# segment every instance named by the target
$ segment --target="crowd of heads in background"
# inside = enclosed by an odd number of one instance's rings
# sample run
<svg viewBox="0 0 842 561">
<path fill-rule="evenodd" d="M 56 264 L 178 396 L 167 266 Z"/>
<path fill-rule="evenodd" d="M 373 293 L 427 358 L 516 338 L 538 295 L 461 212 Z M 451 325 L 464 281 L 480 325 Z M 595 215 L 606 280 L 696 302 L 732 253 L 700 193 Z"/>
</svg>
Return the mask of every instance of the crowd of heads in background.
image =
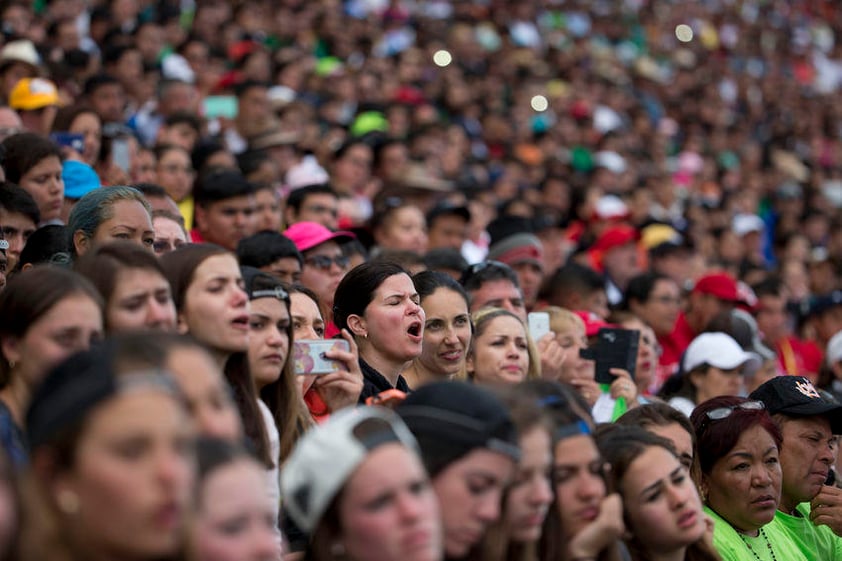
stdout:
<svg viewBox="0 0 842 561">
<path fill-rule="evenodd" d="M 0 4 L 0 558 L 51 561 L 112 557 L 208 561 L 310 561 L 597 560 L 833 559 L 842 554 L 842 502 L 834 484 L 838 434 L 842 433 L 842 110 L 842 10 L 832 2 L 468 2 L 203 0 L 195 2 L 121 0 L 12 2 Z"/>
</svg>

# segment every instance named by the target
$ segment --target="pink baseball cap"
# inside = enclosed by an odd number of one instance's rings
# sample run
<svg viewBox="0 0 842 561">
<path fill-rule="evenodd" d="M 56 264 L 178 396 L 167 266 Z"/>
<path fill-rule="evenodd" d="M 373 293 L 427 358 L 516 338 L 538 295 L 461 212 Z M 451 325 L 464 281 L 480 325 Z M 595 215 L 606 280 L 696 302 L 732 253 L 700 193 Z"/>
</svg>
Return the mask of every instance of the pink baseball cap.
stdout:
<svg viewBox="0 0 842 561">
<path fill-rule="evenodd" d="M 289 227 L 284 233 L 286 237 L 293 241 L 299 251 L 304 252 L 328 241 L 335 241 L 339 242 L 357 239 L 354 233 L 346 231 L 332 231 L 321 224 L 314 222 L 305 222 L 296 223 Z"/>
</svg>

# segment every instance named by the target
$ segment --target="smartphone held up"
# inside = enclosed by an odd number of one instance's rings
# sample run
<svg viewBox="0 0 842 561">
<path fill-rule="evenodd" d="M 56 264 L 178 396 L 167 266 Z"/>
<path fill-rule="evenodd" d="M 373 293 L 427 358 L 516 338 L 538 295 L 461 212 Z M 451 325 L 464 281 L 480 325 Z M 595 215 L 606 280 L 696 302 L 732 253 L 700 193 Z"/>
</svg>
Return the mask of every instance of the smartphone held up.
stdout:
<svg viewBox="0 0 842 561">
<path fill-rule="evenodd" d="M 600 384 L 611 384 L 616 377 L 610 370 L 616 368 L 626 370 L 634 380 L 639 343 L 640 331 L 612 327 L 608 328 L 602 327 L 597 334 L 597 343 L 589 348 L 580 350 L 580 357 L 595 361 L 595 381 Z"/>
<path fill-rule="evenodd" d="M 342 350 L 349 353 L 350 348 L 347 341 L 340 339 L 314 339 L 312 340 L 298 340 L 293 342 L 293 367 L 296 375 L 322 375 L 331 373 L 345 368 L 343 364 L 325 357 L 327 352 L 333 350 Z"/>
</svg>

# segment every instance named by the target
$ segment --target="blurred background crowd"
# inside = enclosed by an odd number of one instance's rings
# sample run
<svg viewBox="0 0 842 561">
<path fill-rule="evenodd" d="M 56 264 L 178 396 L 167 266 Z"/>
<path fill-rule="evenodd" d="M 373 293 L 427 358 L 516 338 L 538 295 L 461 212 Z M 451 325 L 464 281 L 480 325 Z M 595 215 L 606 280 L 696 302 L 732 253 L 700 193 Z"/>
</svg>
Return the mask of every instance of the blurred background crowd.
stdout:
<svg viewBox="0 0 842 561">
<path fill-rule="evenodd" d="M 32 560 L 121 556 L 154 559 L 198 557 L 202 561 L 276 560 L 283 532 L 289 558 L 405 561 L 415 543 L 418 561 L 459 558 L 565 561 L 600 559 L 777 559 L 835 559 L 842 551 L 842 492 L 832 486 L 842 412 L 842 192 L 842 6 L 830 0 L 585 1 L 191 0 L 15 0 L 0 2 L 0 432 L 12 492 L 0 519 L 15 553 Z M 415 512 L 406 542 L 400 523 L 373 520 L 383 505 Z M 674 499 L 664 517 L 635 508 L 656 487 Z M 758 476 L 722 476 L 734 450 L 756 464 Z M 793 448 L 804 422 L 811 424 L 811 453 Z M 640 427 L 669 426 L 668 441 L 641 434 Z M 621 349 L 628 360 L 601 368 Z M 635 342 L 626 348 L 613 343 L 631 332 Z M 193 447 L 196 434 L 220 439 Z M 123 518 L 108 513 L 125 502 Z"/>
</svg>

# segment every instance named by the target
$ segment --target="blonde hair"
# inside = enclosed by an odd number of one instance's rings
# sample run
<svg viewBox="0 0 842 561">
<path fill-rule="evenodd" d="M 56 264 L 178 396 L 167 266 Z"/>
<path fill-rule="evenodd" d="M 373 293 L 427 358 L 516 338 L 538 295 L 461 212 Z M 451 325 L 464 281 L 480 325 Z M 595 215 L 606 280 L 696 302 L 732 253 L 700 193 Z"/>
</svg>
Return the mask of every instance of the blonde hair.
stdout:
<svg viewBox="0 0 842 561">
<path fill-rule="evenodd" d="M 495 319 L 502 316 L 514 317 L 523 327 L 523 322 L 517 315 L 503 308 L 492 308 L 484 308 L 476 312 L 472 315 L 472 319 L 474 328 L 472 338 L 471 346 L 468 352 L 469 357 L 474 353 L 476 339 L 483 334 L 488 325 Z M 525 379 L 541 379 L 541 373 L 540 356 L 536 344 L 529 335 L 528 331 L 524 325 L 524 331 L 527 341 L 527 347 L 529 360 L 529 364 Z M 473 378 L 473 373 L 467 373 L 468 378 Z"/>
<path fill-rule="evenodd" d="M 568 331 L 573 327 L 577 327 L 584 331 L 585 327 L 584 321 L 575 313 L 567 309 L 555 306 L 550 306 L 541 311 L 549 313 L 550 325 L 550 329 L 557 334 Z"/>
</svg>

